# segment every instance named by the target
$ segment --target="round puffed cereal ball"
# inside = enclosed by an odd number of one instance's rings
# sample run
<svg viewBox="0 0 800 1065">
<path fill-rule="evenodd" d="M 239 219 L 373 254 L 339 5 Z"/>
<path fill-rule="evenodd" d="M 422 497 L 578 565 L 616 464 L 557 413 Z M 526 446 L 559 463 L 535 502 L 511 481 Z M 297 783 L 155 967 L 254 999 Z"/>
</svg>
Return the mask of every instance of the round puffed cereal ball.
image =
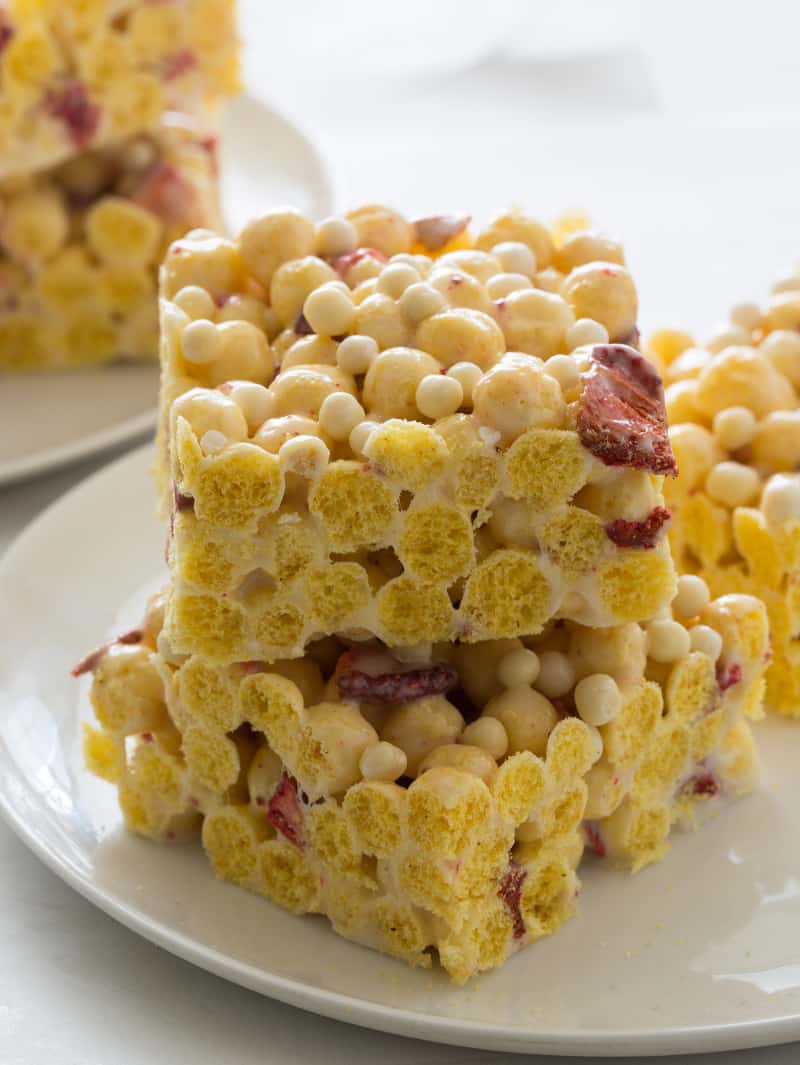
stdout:
<svg viewBox="0 0 800 1065">
<path fill-rule="evenodd" d="M 363 394 L 363 403 L 368 412 L 376 413 L 385 418 L 397 418 L 414 419 L 417 412 L 416 393 L 419 383 L 425 376 L 439 373 L 440 365 L 436 359 L 422 351 L 405 347 L 395 347 L 382 352 L 372 363 L 364 379 Z"/>
<path fill-rule="evenodd" d="M 360 456 L 364 456 L 367 443 L 373 431 L 377 428 L 379 423 L 368 420 L 364 420 L 353 429 L 348 439 L 349 445 L 354 454 Z"/>
<path fill-rule="evenodd" d="M 472 403 L 473 390 L 482 376 L 481 368 L 470 362 L 458 362 L 449 367 L 446 372 L 448 377 L 455 379 L 461 385 L 463 398 L 462 404 L 469 407 Z"/>
<path fill-rule="evenodd" d="M 456 412 L 462 404 L 463 398 L 463 391 L 461 386 L 455 378 L 439 374 L 425 376 L 417 386 L 416 395 L 416 404 L 420 412 L 426 417 L 435 420 L 446 417 Z"/>
<path fill-rule="evenodd" d="M 410 344 L 413 339 L 413 329 L 407 321 L 396 301 L 383 293 L 377 292 L 364 300 L 357 308 L 353 332 L 373 337 L 381 350 Z"/>
<path fill-rule="evenodd" d="M 473 391 L 474 412 L 481 424 L 499 432 L 504 443 L 511 443 L 525 430 L 532 427 L 557 428 L 562 424 L 566 414 L 566 407 L 559 383 L 544 372 L 543 365 L 539 360 L 526 355 L 509 353 L 478 382 Z"/>
<path fill-rule="evenodd" d="M 437 267 L 454 269 L 471 276 L 482 284 L 486 284 L 489 278 L 500 272 L 502 268 L 500 262 L 492 254 L 474 249 L 465 249 L 451 252 L 441 256 L 437 262 Z"/>
<path fill-rule="evenodd" d="M 430 751 L 441 745 L 456 742 L 464 728 L 464 721 L 458 710 L 443 696 L 437 695 L 416 699 L 393 707 L 381 728 L 381 739 L 401 748 L 407 756 L 407 775 L 415 777 L 421 763 Z"/>
<path fill-rule="evenodd" d="M 205 289 L 196 285 L 189 285 L 181 289 L 175 296 L 173 302 L 179 307 L 193 320 L 202 319 L 213 320 L 217 312 L 216 303 Z"/>
<path fill-rule="evenodd" d="M 537 270 L 537 264 L 535 254 L 527 244 L 513 241 L 507 241 L 495 245 L 492 249 L 492 253 L 499 261 L 504 271 L 508 273 L 523 275 L 530 279 L 534 276 Z"/>
<path fill-rule="evenodd" d="M 468 273 L 436 263 L 427 280 L 444 298 L 450 307 L 481 311 L 489 316 L 493 313 L 493 305 L 483 284 Z"/>
<path fill-rule="evenodd" d="M 566 275 L 578 267 L 589 263 L 602 261 L 624 265 L 625 261 L 623 248 L 620 242 L 599 232 L 583 230 L 571 234 L 555 252 L 555 266 Z"/>
<path fill-rule="evenodd" d="M 765 317 L 766 331 L 800 329 L 800 291 L 787 291 L 771 296 Z"/>
<path fill-rule="evenodd" d="M 528 502 L 521 500 L 515 500 L 501 496 L 501 498 L 492 503 L 492 510 L 488 525 L 488 529 L 492 536 L 499 544 L 507 546 L 520 546 L 534 549 L 538 543 L 534 522 L 537 515 L 534 507 Z"/>
<path fill-rule="evenodd" d="M 705 654 L 715 663 L 719 658 L 722 650 L 722 636 L 714 629 L 707 625 L 699 624 L 689 630 L 690 644 L 691 650 Z"/>
<path fill-rule="evenodd" d="M 564 351 L 566 346 L 566 332 L 574 323 L 573 313 L 567 303 L 558 295 L 534 289 L 516 291 L 496 303 L 497 320 L 502 330 L 509 350 L 545 358 Z"/>
<path fill-rule="evenodd" d="M 486 292 L 492 300 L 499 300 L 516 291 L 534 288 L 530 278 L 521 273 L 509 273 L 497 274 L 490 278 L 486 284 Z"/>
<path fill-rule="evenodd" d="M 319 413 L 319 421 L 323 430 L 334 440 L 347 440 L 354 428 L 364 420 L 365 413 L 361 405 L 354 396 L 343 392 L 332 392 L 322 403 Z"/>
<path fill-rule="evenodd" d="M 733 324 L 750 332 L 754 331 L 760 327 L 762 319 L 762 315 L 760 307 L 756 303 L 747 301 L 739 303 L 733 306 L 730 312 L 730 319 Z"/>
<path fill-rule="evenodd" d="M 569 393 L 580 384 L 580 371 L 576 360 L 568 355 L 555 355 L 546 360 L 544 368 L 545 372 L 556 380 L 565 394 Z"/>
<path fill-rule="evenodd" d="M 272 417 L 266 421 L 256 433 L 252 442 L 272 454 L 277 454 L 285 442 L 296 437 L 307 436 L 321 436 L 321 430 L 317 421 L 312 418 L 301 415 L 288 415 L 281 417 Z"/>
<path fill-rule="evenodd" d="M 770 287 L 770 293 L 775 294 L 800 290 L 800 274 L 796 273 L 791 273 L 778 278 Z"/>
<path fill-rule="evenodd" d="M 377 343 L 372 337 L 355 334 L 345 338 L 339 345 L 336 354 L 337 364 L 341 370 L 354 376 L 364 374 L 368 371 L 372 363 L 378 355 L 379 351 Z"/>
<path fill-rule="evenodd" d="M 212 321 L 205 319 L 199 319 L 189 323 L 185 328 L 181 336 L 181 351 L 185 360 L 196 365 L 202 365 L 210 363 L 219 357 L 221 349 L 221 338 L 217 327 Z"/>
<path fill-rule="evenodd" d="M 765 472 L 789 472 L 800 468 L 800 409 L 794 410 L 776 410 L 766 416 L 759 424 L 750 451 L 750 459 L 755 466 Z"/>
<path fill-rule="evenodd" d="M 270 304 L 284 327 L 293 326 L 301 311 L 307 298 L 314 290 L 327 283 L 339 280 L 335 271 L 324 261 L 313 256 L 308 256 L 284 263 L 275 270 L 270 286 Z"/>
<path fill-rule="evenodd" d="M 340 283 L 323 284 L 308 295 L 303 306 L 303 314 L 314 332 L 326 336 L 338 336 L 348 333 L 352 326 L 355 315 L 355 308 L 348 289 L 340 287 Z"/>
<path fill-rule="evenodd" d="M 486 370 L 493 366 L 506 349 L 503 335 L 496 322 L 488 315 L 481 312 L 464 308 L 448 308 L 422 321 L 416 331 L 416 342 L 419 348 L 427 352 L 446 367 L 467 360 Z"/>
<path fill-rule="evenodd" d="M 261 300 L 251 295 L 234 294 L 224 302 L 217 314 L 217 322 L 234 321 L 245 321 L 255 326 L 267 334 L 270 327 L 279 327 L 276 316 L 271 313 L 271 308 L 267 308 Z"/>
<path fill-rule="evenodd" d="M 258 382 L 264 382 L 272 377 L 274 370 L 273 354 L 263 332 L 251 323 L 243 321 L 229 321 L 216 326 L 219 339 L 219 351 L 210 364 L 206 373 L 209 384 L 215 387 L 230 380 L 252 380 Z M 199 323 L 193 323 L 187 329 L 191 329 Z"/>
<path fill-rule="evenodd" d="M 565 275 L 553 267 L 549 267 L 538 272 L 534 278 L 534 287 L 543 291 L 555 294 L 559 294 L 564 280 Z"/>
<path fill-rule="evenodd" d="M 249 223 L 242 232 L 239 238 L 240 253 L 249 270 L 262 285 L 269 286 L 275 272 L 283 263 L 312 255 L 315 244 L 315 234 L 312 222 L 296 210 L 289 208 L 275 210 Z"/>
<path fill-rule="evenodd" d="M 419 767 L 418 777 L 433 768 L 444 767 L 456 769 L 489 783 L 495 776 L 497 768 L 496 762 L 486 750 L 479 746 L 460 742 L 458 743 L 441 745 L 433 750 L 424 758 Z"/>
<path fill-rule="evenodd" d="M 668 418 L 668 423 L 672 426 L 677 426 L 685 422 L 693 422 L 699 415 L 696 402 L 697 388 L 697 381 L 693 378 L 672 383 L 665 388 L 665 406 Z"/>
<path fill-rule="evenodd" d="M 604 262 L 592 262 L 576 268 L 567 277 L 562 287 L 562 296 L 571 307 L 576 319 L 589 318 L 604 325 L 612 342 L 627 340 L 636 328 L 638 309 L 638 299 L 634 283 L 628 271 L 620 264 Z"/>
<path fill-rule="evenodd" d="M 280 360 L 280 369 L 282 373 L 292 367 L 320 365 L 336 366 L 338 344 L 332 337 L 315 334 L 300 336 L 285 352 Z"/>
<path fill-rule="evenodd" d="M 358 234 L 352 223 L 341 217 L 332 216 L 324 219 L 316 226 L 314 253 L 321 258 L 334 258 L 354 251 L 358 245 Z"/>
<path fill-rule="evenodd" d="M 279 374 L 271 384 L 270 389 L 275 405 L 275 414 L 302 414 L 316 417 L 325 398 L 333 392 L 346 392 L 354 395 L 356 390 L 353 379 L 336 367 L 324 365 L 296 366 Z"/>
<path fill-rule="evenodd" d="M 706 479 L 706 491 L 712 499 L 730 508 L 745 506 L 754 500 L 759 493 L 760 481 L 757 471 L 748 466 L 732 461 L 723 461 L 713 466 Z"/>
<path fill-rule="evenodd" d="M 716 355 L 727 347 L 749 345 L 753 342 L 750 332 L 735 324 L 728 326 L 723 326 L 708 337 L 704 344 L 705 349 Z"/>
<path fill-rule="evenodd" d="M 463 743 L 482 748 L 498 762 L 508 752 L 508 737 L 502 722 L 493 717 L 481 717 L 467 726 L 462 733 L 461 739 Z"/>
<path fill-rule="evenodd" d="M 69 218 L 59 195 L 54 191 L 29 190 L 6 199 L 3 214 L 3 245 L 13 258 L 24 263 L 38 264 L 52 258 L 66 241 L 69 231 Z M 141 210 L 131 204 L 131 210 L 135 212 Z"/>
<path fill-rule="evenodd" d="M 218 391 L 199 388 L 195 388 L 186 392 L 175 400 L 171 410 L 173 421 L 180 417 L 184 417 L 199 440 L 210 430 L 221 432 L 229 441 L 238 442 L 246 440 L 248 436 L 248 425 L 244 414 L 237 404 L 227 396 Z"/>
<path fill-rule="evenodd" d="M 330 456 L 329 449 L 319 437 L 311 435 L 305 436 L 301 435 L 290 439 L 283 443 L 278 453 L 278 457 L 282 470 L 286 473 L 293 473 L 308 479 L 319 478 L 326 469 Z"/>
<path fill-rule="evenodd" d="M 756 434 L 757 426 L 756 418 L 748 408 L 739 406 L 726 408 L 715 415 L 713 421 L 713 431 L 718 444 L 727 451 L 735 451 L 749 444 Z"/>
<path fill-rule="evenodd" d="M 497 669 L 498 678 L 503 687 L 510 688 L 522 685 L 533 685 L 539 674 L 540 666 L 539 659 L 535 652 L 523 647 L 511 651 L 500 660 Z"/>
<path fill-rule="evenodd" d="M 381 741 L 366 748 L 361 757 L 359 767 L 362 777 L 367 780 L 378 780 L 390 782 L 394 781 L 405 774 L 408 762 L 405 752 L 400 748 L 386 741 Z"/>
<path fill-rule="evenodd" d="M 769 334 L 760 345 L 760 353 L 768 358 L 773 367 L 790 380 L 796 389 L 800 389 L 800 333 L 786 330 L 778 330 Z"/>
<path fill-rule="evenodd" d="M 618 716 L 622 706 L 622 699 L 620 690 L 614 678 L 606 674 L 597 673 L 584 677 L 575 685 L 574 696 L 575 706 L 580 717 L 586 724 L 597 727 L 608 723 Z"/>
<path fill-rule="evenodd" d="M 513 754 L 527 749 L 538 756 L 545 755 L 548 738 L 559 719 L 556 709 L 544 695 L 528 686 L 517 686 L 506 690 L 488 701 L 481 716 L 497 718 L 503 725 L 508 737 L 508 753 Z"/>
<path fill-rule="evenodd" d="M 476 247 L 483 250 L 490 250 L 498 244 L 510 242 L 518 242 L 526 244 L 532 251 L 539 269 L 547 268 L 553 259 L 554 247 L 551 235 L 546 226 L 516 208 L 496 216 L 487 228 L 478 234 L 476 241 Z"/>
<path fill-rule="evenodd" d="M 602 345 L 608 343 L 609 337 L 608 331 L 602 323 L 586 318 L 580 318 L 566 331 L 566 343 L 569 350 L 573 352 L 576 348 L 588 345 Z"/>
<path fill-rule="evenodd" d="M 396 254 L 409 251 L 413 237 L 413 231 L 407 221 L 397 212 L 383 205 L 366 205 L 348 213 L 346 217 L 356 229 L 359 247 L 375 248 L 389 258 Z"/>
<path fill-rule="evenodd" d="M 690 650 L 690 639 L 688 631 L 679 622 L 669 619 L 656 619 L 648 624 L 646 631 L 648 656 L 657 662 L 666 663 L 675 661 L 686 656 Z"/>
<path fill-rule="evenodd" d="M 274 403 L 270 392 L 263 385 L 250 381 L 239 380 L 230 382 L 222 386 L 222 390 L 240 408 L 246 419 L 250 433 L 254 433 L 274 414 Z"/>
<path fill-rule="evenodd" d="M 701 486 L 716 460 L 717 452 L 713 436 L 707 429 L 692 423 L 674 425 L 669 432 L 670 441 L 680 472 L 681 479 L 687 491 Z"/>
<path fill-rule="evenodd" d="M 404 289 L 399 301 L 400 308 L 404 315 L 415 325 L 443 309 L 446 305 L 446 301 L 443 295 L 430 284 L 423 282 L 415 282 Z"/>
<path fill-rule="evenodd" d="M 549 698 L 556 698 L 566 695 L 572 688 L 575 682 L 575 669 L 568 656 L 558 651 L 544 651 L 539 656 L 540 668 L 536 683 L 536 688 Z"/>
<path fill-rule="evenodd" d="M 366 280 L 357 285 L 352 291 L 352 298 L 355 306 L 359 306 L 368 298 L 377 294 L 377 275 L 376 277 Z"/>
<path fill-rule="evenodd" d="M 703 578 L 695 575 L 687 574 L 679 577 L 677 584 L 677 591 L 672 603 L 672 607 L 675 613 L 684 617 L 695 617 L 710 603 L 710 594 L 708 586 Z"/>
<path fill-rule="evenodd" d="M 786 522 L 800 520 L 800 475 L 780 473 L 771 477 L 765 486 L 761 503 L 761 508 L 766 520 L 770 525 L 779 526 Z"/>
<path fill-rule="evenodd" d="M 410 286 L 421 282 L 421 277 L 419 273 L 413 266 L 403 263 L 392 262 L 383 268 L 377 282 L 377 291 L 398 300 Z"/>
</svg>

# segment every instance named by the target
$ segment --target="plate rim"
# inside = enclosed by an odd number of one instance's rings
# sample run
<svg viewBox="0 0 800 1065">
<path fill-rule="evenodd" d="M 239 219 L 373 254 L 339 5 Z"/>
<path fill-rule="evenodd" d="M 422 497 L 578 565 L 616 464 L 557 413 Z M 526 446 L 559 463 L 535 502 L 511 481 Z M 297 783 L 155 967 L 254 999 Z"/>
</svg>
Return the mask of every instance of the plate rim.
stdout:
<svg viewBox="0 0 800 1065">
<path fill-rule="evenodd" d="M 262 995 L 321 1016 L 373 1030 L 448 1045 L 517 1053 L 609 1057 L 654 1056 L 750 1049 L 800 1040 L 800 1013 L 788 1013 L 778 1017 L 713 1024 L 645 1028 L 633 1033 L 623 1028 L 607 1029 L 520 1028 L 456 1019 L 373 1003 L 349 994 L 316 987 L 237 960 L 147 914 L 144 909 L 119 899 L 112 891 L 100 887 L 74 867 L 64 853 L 42 841 L 17 812 L 4 790 L 0 787 L 0 815 L 17 837 L 47 868 L 98 909 L 157 946 L 210 973 Z M 0 559 L 0 586 L 14 575 L 16 558 L 25 548 L 28 540 L 52 523 L 82 495 L 106 479 L 116 478 L 121 467 L 150 465 L 154 446 L 149 442 L 117 458 L 67 490 L 21 530 Z M 8 755 L 9 747 L 0 739 L 0 748 L 18 780 L 30 791 L 29 785 Z"/>
</svg>

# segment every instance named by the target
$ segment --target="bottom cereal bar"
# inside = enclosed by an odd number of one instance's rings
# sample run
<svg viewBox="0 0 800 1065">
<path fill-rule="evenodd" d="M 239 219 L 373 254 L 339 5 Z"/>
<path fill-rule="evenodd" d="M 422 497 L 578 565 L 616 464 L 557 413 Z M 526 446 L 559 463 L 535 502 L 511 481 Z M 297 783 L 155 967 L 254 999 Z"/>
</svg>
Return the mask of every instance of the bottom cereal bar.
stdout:
<svg viewBox="0 0 800 1065">
<path fill-rule="evenodd" d="M 157 359 L 158 348 L 157 266 L 168 243 L 194 227 L 219 225 L 214 141 L 175 124 L 156 132 L 136 136 L 123 143 L 81 154 L 50 170 L 0 181 L 0 370 L 21 370 L 94 364 L 114 359 Z"/>
<path fill-rule="evenodd" d="M 430 966 L 434 954 L 456 983 L 499 965 L 519 948 L 557 930 L 575 910 L 579 884 L 575 871 L 587 842 L 592 852 L 636 869 L 663 856 L 672 825 L 694 823 L 699 813 L 754 786 L 756 763 L 745 715 L 759 714 L 767 649 L 765 609 L 758 600 L 735 594 L 711 602 L 695 587 L 696 614 L 685 625 L 663 616 L 644 628 L 635 623 L 599 631 L 556 620 L 536 639 L 504 639 L 472 645 L 435 645 L 428 659 L 400 658 L 387 648 L 326 638 L 312 644 L 304 658 L 274 663 L 244 662 L 232 667 L 213 666 L 198 656 L 171 658 L 162 638 L 163 596 L 152 600 L 142 627 L 89 655 L 73 672 L 94 672 L 91 697 L 100 727 L 86 726 L 86 755 L 91 770 L 116 784 L 125 821 L 133 831 L 164 841 L 200 837 L 216 874 L 264 895 L 295 913 L 324 913 L 339 934 L 419 966 Z"/>
</svg>

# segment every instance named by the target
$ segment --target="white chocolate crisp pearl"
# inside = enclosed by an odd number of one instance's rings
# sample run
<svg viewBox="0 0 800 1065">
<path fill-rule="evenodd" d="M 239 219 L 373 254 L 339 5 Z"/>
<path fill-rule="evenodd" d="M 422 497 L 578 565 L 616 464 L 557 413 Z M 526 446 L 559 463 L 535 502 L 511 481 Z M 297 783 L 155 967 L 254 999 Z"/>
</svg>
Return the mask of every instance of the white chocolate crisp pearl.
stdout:
<svg viewBox="0 0 800 1065">
<path fill-rule="evenodd" d="M 534 276 L 537 267 L 535 254 L 529 246 L 520 242 L 508 241 L 493 246 L 492 253 L 500 262 L 505 272 L 521 274 L 530 278 Z"/>
<path fill-rule="evenodd" d="M 327 396 L 321 406 L 319 413 L 319 421 L 323 430 L 334 440 L 347 440 L 354 428 L 362 422 L 365 416 L 364 409 L 355 397 L 347 393 L 341 392 L 334 392 Z"/>
<path fill-rule="evenodd" d="M 577 361 L 568 355 L 554 355 L 545 362 L 544 370 L 547 374 L 557 380 L 563 392 L 568 393 L 578 386 L 580 379 L 580 372 Z"/>
<path fill-rule="evenodd" d="M 786 522 L 794 520 L 800 520 L 800 475 L 780 473 L 772 476 L 765 486 L 761 504 L 761 509 L 768 524 L 778 526 Z"/>
<path fill-rule="evenodd" d="M 688 574 L 679 577 L 677 584 L 677 591 L 672 603 L 672 608 L 677 614 L 688 618 L 697 616 L 710 603 L 710 594 L 708 586 L 703 578 L 695 575 Z"/>
<path fill-rule="evenodd" d="M 224 449 L 229 443 L 228 438 L 222 433 L 215 429 L 210 429 L 201 437 L 200 444 L 203 452 L 207 454 L 214 454 Z"/>
<path fill-rule="evenodd" d="M 349 445 L 354 454 L 359 455 L 364 455 L 367 442 L 372 433 L 377 428 L 378 422 L 366 420 L 356 426 L 351 432 L 349 438 Z"/>
<path fill-rule="evenodd" d="M 462 405 L 471 405 L 473 390 L 482 376 L 482 371 L 476 364 L 468 362 L 458 362 L 449 367 L 446 372 L 448 377 L 452 377 L 461 385 L 463 396 Z"/>
<path fill-rule="evenodd" d="M 536 683 L 536 688 L 549 698 L 556 698 L 566 695 L 571 689 L 575 682 L 575 672 L 573 664 L 565 654 L 555 651 L 546 651 L 539 655 L 540 668 Z"/>
<path fill-rule="evenodd" d="M 234 381 L 223 387 L 224 391 L 242 411 L 246 419 L 250 433 L 254 433 L 274 413 L 274 405 L 272 396 L 265 386 L 249 381 Z"/>
<path fill-rule="evenodd" d="M 498 719 L 491 717 L 482 717 L 467 726 L 462 733 L 461 742 L 482 748 L 497 761 L 505 755 L 508 749 L 508 737 L 504 725 Z"/>
<path fill-rule="evenodd" d="M 423 415 L 434 420 L 446 417 L 456 412 L 462 404 L 463 398 L 463 390 L 458 380 L 449 376 L 438 374 L 424 376 L 417 387 L 415 398 L 416 405 Z"/>
<path fill-rule="evenodd" d="M 221 348 L 221 338 L 215 324 L 206 318 L 188 323 L 181 336 L 181 342 L 182 354 L 187 361 L 199 365 L 207 364 L 214 361 L 219 356 Z"/>
<path fill-rule="evenodd" d="M 336 355 L 337 364 L 341 370 L 355 376 L 366 373 L 379 352 L 378 344 L 372 337 L 356 334 L 345 338 L 339 345 Z"/>
<path fill-rule="evenodd" d="M 712 499 L 730 508 L 746 505 L 754 500 L 758 493 L 760 482 L 758 474 L 754 469 L 736 462 L 724 461 L 713 467 L 706 480 L 706 491 Z"/>
<path fill-rule="evenodd" d="M 322 285 L 309 294 L 303 306 L 304 316 L 315 333 L 327 336 L 337 336 L 347 333 L 352 327 L 355 315 L 355 307 L 348 291 L 336 282 Z"/>
<path fill-rule="evenodd" d="M 598 727 L 612 721 L 621 712 L 622 700 L 620 690 L 614 678 L 606 674 L 597 673 L 588 676 L 579 681 L 574 690 L 574 702 L 579 715 L 586 724 Z"/>
<path fill-rule="evenodd" d="M 714 629 L 709 626 L 700 624 L 693 627 L 689 633 L 691 651 L 705 653 L 714 663 L 719 659 L 722 649 L 722 636 Z"/>
<path fill-rule="evenodd" d="M 278 456 L 281 467 L 285 472 L 294 473 L 304 478 L 311 479 L 321 476 L 329 462 L 329 449 L 320 438 L 308 435 L 300 435 L 286 441 L 280 448 Z"/>
<path fill-rule="evenodd" d="M 188 391 L 176 399 L 172 407 L 172 416 L 176 421 L 179 416 L 185 418 L 199 440 L 210 430 L 216 430 L 230 441 L 239 442 L 246 440 L 248 435 L 248 426 L 244 415 L 238 405 L 225 395 L 217 391 L 195 388 Z"/>
<path fill-rule="evenodd" d="M 174 297 L 174 303 L 184 311 L 192 320 L 201 319 L 213 320 L 217 310 L 215 302 L 206 290 L 200 286 L 190 285 L 181 289 Z"/>
<path fill-rule="evenodd" d="M 500 660 L 497 670 L 498 679 L 504 687 L 509 688 L 521 685 L 533 685 L 539 675 L 540 667 L 539 659 L 535 652 L 524 647 L 512 650 Z"/>
<path fill-rule="evenodd" d="M 315 235 L 315 254 L 322 258 L 332 258 L 352 252 L 358 247 L 358 235 L 354 225 L 344 218 L 333 216 L 324 219 L 317 225 Z"/>
<path fill-rule="evenodd" d="M 518 686 L 506 689 L 500 694 L 489 700 L 484 709 L 483 716 L 497 718 L 504 726 L 509 740 L 509 753 L 513 754 L 523 750 L 529 750 L 540 757 L 545 754 L 548 738 L 558 721 L 558 714 L 550 701 L 543 695 L 527 686 Z"/>
<path fill-rule="evenodd" d="M 608 343 L 609 338 L 608 331 L 604 325 L 589 318 L 583 318 L 578 320 L 566 330 L 566 342 L 570 351 L 586 345 L 599 345 Z"/>
<path fill-rule="evenodd" d="M 747 301 L 736 304 L 730 311 L 730 316 L 731 322 L 735 325 L 751 332 L 760 327 L 762 316 L 761 310 L 757 303 Z"/>
<path fill-rule="evenodd" d="M 381 741 L 366 748 L 360 759 L 359 768 L 363 778 L 369 780 L 378 780 L 392 782 L 405 774 L 408 760 L 404 751 L 392 743 L 385 741 Z"/>
<path fill-rule="evenodd" d="M 424 282 L 416 282 L 411 284 L 403 291 L 399 301 L 400 308 L 404 315 L 414 324 L 418 324 L 425 319 L 434 315 L 446 306 L 446 301 L 443 295 L 431 285 Z"/>
<path fill-rule="evenodd" d="M 378 279 L 377 291 L 398 300 L 410 286 L 421 282 L 421 276 L 415 268 L 406 263 L 390 263 L 382 271 Z"/>
<path fill-rule="evenodd" d="M 667 619 L 658 619 L 651 622 L 646 629 L 648 654 L 654 661 L 664 663 L 672 662 L 684 657 L 690 651 L 690 637 L 685 627 L 673 620 Z"/>
<path fill-rule="evenodd" d="M 753 440 L 757 429 L 757 422 L 755 416 L 748 408 L 739 406 L 727 408 L 717 413 L 713 420 L 713 432 L 717 441 L 725 450 L 734 451 L 745 446 Z"/>
<path fill-rule="evenodd" d="M 789 330 L 776 330 L 768 335 L 760 346 L 760 353 L 767 357 L 775 368 L 792 382 L 796 389 L 800 389 L 800 334 Z"/>
<path fill-rule="evenodd" d="M 523 274 L 509 272 L 495 275 L 489 279 L 486 285 L 487 293 L 492 300 L 498 300 L 508 295 L 512 292 L 533 287 L 530 278 Z"/>
</svg>

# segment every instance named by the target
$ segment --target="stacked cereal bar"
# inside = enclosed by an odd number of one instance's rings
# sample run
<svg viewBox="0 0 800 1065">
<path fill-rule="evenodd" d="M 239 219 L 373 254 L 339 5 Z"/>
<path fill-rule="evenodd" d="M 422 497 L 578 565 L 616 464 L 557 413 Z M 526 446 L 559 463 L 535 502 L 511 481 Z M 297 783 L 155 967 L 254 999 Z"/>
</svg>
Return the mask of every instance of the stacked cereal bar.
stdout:
<svg viewBox="0 0 800 1065">
<path fill-rule="evenodd" d="M 649 346 L 652 357 L 664 368 L 673 445 L 681 474 L 668 490 L 668 502 L 674 513 L 671 534 L 676 565 L 683 572 L 701 574 L 714 592 L 739 591 L 756 595 L 765 602 L 770 622 L 772 656 L 766 676 L 766 704 L 779 713 L 794 717 L 800 710 L 800 398 L 800 276 L 779 280 L 765 309 L 750 303 L 733 308 L 730 322 L 700 347 L 686 334 L 666 330 L 651 337 Z"/>
<path fill-rule="evenodd" d="M 0 369 L 22 369 L 95 363 L 113 358 L 154 358 L 157 352 L 156 268 L 170 242 L 190 228 L 219 225 L 214 122 L 218 97 L 236 85 L 236 45 L 230 0 L 168 0 L 162 3 L 77 2 L 73 0 L 25 0 L 0 13 Z"/>
<path fill-rule="evenodd" d="M 433 950 L 457 982 L 500 964 L 517 948 L 556 930 L 574 908 L 582 847 L 636 868 L 663 855 L 671 825 L 752 786 L 755 766 L 745 714 L 759 711 L 767 627 L 762 604 L 742 594 L 714 600 L 698 578 L 676 580 L 667 542 L 662 479 L 675 474 L 659 375 L 636 349 L 636 293 L 616 242 L 588 231 L 550 230 L 517 210 L 500 216 L 474 238 L 463 215 L 408 221 L 387 208 L 369 207 L 315 225 L 294 211 L 277 211 L 249 225 L 236 241 L 194 232 L 172 246 L 162 270 L 162 497 L 169 512 L 170 585 L 151 605 L 142 627 L 82 662 L 76 672 L 94 671 L 92 697 L 101 729 L 87 732 L 88 764 L 117 785 L 128 825 L 161 840 L 200 832 L 215 871 L 298 912 L 324 912 L 340 934 L 425 966 Z"/>
</svg>

